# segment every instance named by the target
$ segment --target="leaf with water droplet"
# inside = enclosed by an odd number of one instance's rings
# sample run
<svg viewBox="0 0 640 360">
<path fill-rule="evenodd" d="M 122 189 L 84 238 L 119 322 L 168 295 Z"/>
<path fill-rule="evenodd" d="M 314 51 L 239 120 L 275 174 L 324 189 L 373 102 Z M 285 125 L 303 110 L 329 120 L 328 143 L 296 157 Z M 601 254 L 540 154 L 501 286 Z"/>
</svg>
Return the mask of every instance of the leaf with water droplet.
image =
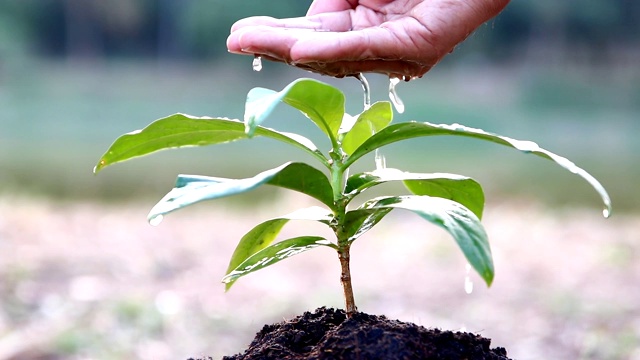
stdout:
<svg viewBox="0 0 640 360">
<path fill-rule="evenodd" d="M 347 154 L 351 154 L 363 143 L 372 136 L 386 127 L 392 121 L 393 113 L 389 102 L 384 101 L 382 102 L 376 102 L 366 110 L 359 114 L 353 125 L 344 135 L 342 139 L 342 145 L 343 151 Z"/>
<path fill-rule="evenodd" d="M 266 247 L 255 253 L 249 257 L 240 264 L 230 271 L 227 274 L 221 281 L 226 284 L 227 290 L 239 278 L 288 258 L 321 246 L 332 246 L 331 242 L 321 237 L 315 236 L 303 236 L 289 239 L 288 239 Z"/>
<path fill-rule="evenodd" d="M 311 207 L 298 210 L 287 215 L 265 221 L 256 226 L 244 235 L 236 247 L 229 263 L 226 274 L 227 275 L 238 268 L 240 264 L 244 262 L 249 258 L 272 243 L 285 225 L 292 220 L 305 220 L 316 221 L 324 224 L 329 225 L 334 218 L 331 212 L 326 209 L 319 207 Z M 233 281 L 229 281 L 226 286 L 226 291 L 232 286 Z"/>
<path fill-rule="evenodd" d="M 188 175 L 180 175 L 176 181 L 176 186 L 168 193 L 151 209 L 148 218 L 151 219 L 159 215 L 165 215 L 171 212 L 202 201 L 222 198 L 248 192 L 266 184 L 298 191 L 317 199 L 332 208 L 334 207 L 332 190 L 327 176 L 318 170 L 304 163 L 286 163 L 278 167 L 260 173 L 251 178 L 237 179 L 230 179 Z"/>
<path fill-rule="evenodd" d="M 373 199 L 364 203 L 359 209 L 365 210 L 376 209 L 393 209 L 397 208 L 411 211 L 428 221 L 444 229 L 453 237 L 469 263 L 484 280 L 489 287 L 494 279 L 494 269 L 492 256 L 486 232 L 476 215 L 461 204 L 447 199 L 427 196 L 398 196 L 396 197 L 382 197 Z"/>
<path fill-rule="evenodd" d="M 150 217 L 148 220 L 149 224 L 152 226 L 158 226 L 163 220 L 163 215 L 155 215 L 157 216 Z"/>
<path fill-rule="evenodd" d="M 392 181 L 403 181 L 405 186 L 415 195 L 425 195 L 444 198 L 455 201 L 463 205 L 472 211 L 478 218 L 482 218 L 485 198 L 481 185 L 472 178 L 454 174 L 442 173 L 413 173 L 391 168 L 355 174 L 347 179 L 345 187 L 345 194 L 352 198 L 369 188 L 384 183 Z"/>
<path fill-rule="evenodd" d="M 358 208 L 360 209 L 353 210 L 346 213 L 344 222 L 343 223 L 343 230 L 349 242 L 353 242 L 368 231 L 386 216 L 392 209 L 390 208 L 376 208 L 366 209 Z"/>
<path fill-rule="evenodd" d="M 244 123 L 238 120 L 224 118 L 196 117 L 184 114 L 175 114 L 155 121 L 143 129 L 134 131 L 121 136 L 108 149 L 94 168 L 95 173 L 110 165 L 163 150 L 174 148 L 215 145 L 247 139 Z M 328 161 L 312 142 L 300 135 L 294 135 L 262 127 L 258 127 L 255 131 L 255 136 L 263 136 L 289 144 L 301 149 L 315 157 L 325 165 Z"/>
<path fill-rule="evenodd" d="M 608 213 L 610 213 L 611 201 L 607 192 L 600 182 L 590 174 L 567 159 L 540 147 L 532 141 L 522 141 L 457 124 L 448 125 L 444 124 L 434 124 L 426 122 L 407 122 L 390 125 L 369 138 L 350 154 L 344 163 L 345 168 L 350 166 L 361 157 L 383 146 L 400 141 L 413 138 L 430 136 L 447 135 L 470 137 L 495 143 L 514 148 L 526 154 L 532 154 L 552 161 L 569 171 L 583 178 L 597 191 L 606 207 Z"/>
<path fill-rule="evenodd" d="M 264 122 L 279 102 L 283 102 L 299 110 L 319 128 L 332 139 L 336 140 L 345 110 L 344 105 L 345 101 L 343 92 L 334 87 L 314 79 L 300 79 L 291 83 L 279 92 L 261 88 L 252 89 L 247 96 L 244 118 L 248 135 L 252 136 L 255 128 Z"/>
</svg>

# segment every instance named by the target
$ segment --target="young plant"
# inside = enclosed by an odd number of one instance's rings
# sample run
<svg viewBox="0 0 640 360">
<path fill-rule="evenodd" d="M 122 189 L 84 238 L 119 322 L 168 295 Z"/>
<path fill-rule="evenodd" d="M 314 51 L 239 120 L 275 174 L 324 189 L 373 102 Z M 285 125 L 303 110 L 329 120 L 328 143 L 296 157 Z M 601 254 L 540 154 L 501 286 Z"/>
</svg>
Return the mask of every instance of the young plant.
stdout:
<svg viewBox="0 0 640 360">
<path fill-rule="evenodd" d="M 323 205 L 303 209 L 260 223 L 243 236 L 232 255 L 226 274 L 222 280 L 227 290 L 241 277 L 313 248 L 328 247 L 336 250 L 341 266 L 341 278 L 348 317 L 356 311 L 350 273 L 350 248 L 354 241 L 374 226 L 394 209 L 408 210 L 444 229 L 453 237 L 468 262 L 489 286 L 494 279 L 494 267 L 487 235 L 480 221 L 484 205 L 484 195 L 481 185 L 470 177 L 441 173 L 422 174 L 380 167 L 372 171 L 347 176 L 349 168 L 366 154 L 386 145 L 411 138 L 444 135 L 469 137 L 496 143 L 548 159 L 588 181 L 601 196 L 605 206 L 605 217 L 610 214 L 610 200 L 606 191 L 596 179 L 567 159 L 541 148 L 533 142 L 521 141 L 456 124 L 447 125 L 424 122 L 407 122 L 391 124 L 392 110 L 390 102 L 376 102 L 356 116 L 345 115 L 344 94 L 332 86 L 310 79 L 299 79 L 278 92 L 262 88 L 254 88 L 248 93 L 243 121 L 225 118 L 195 117 L 178 113 L 156 121 L 143 129 L 123 135 L 114 142 L 95 167 L 94 173 L 109 165 L 169 148 L 213 145 L 261 136 L 271 138 L 293 146 L 309 154 L 318 161 L 323 171 L 302 162 L 289 162 L 246 179 L 233 179 L 179 174 L 175 187 L 152 208 L 147 219 L 155 225 L 168 213 L 198 202 L 247 192 L 265 184 L 276 186 L 300 192 L 318 200 Z M 312 141 L 300 135 L 274 130 L 261 125 L 277 104 L 282 102 L 298 109 L 322 131 L 330 141 L 331 147 L 326 153 L 318 149 Z M 313 220 L 328 226 L 336 236 L 332 241 L 318 236 L 301 236 L 274 242 L 281 229 L 291 220 Z M 402 181 L 411 195 L 384 196 L 371 199 L 356 207 L 349 206 L 354 198 L 371 187 L 391 181 Z"/>
</svg>

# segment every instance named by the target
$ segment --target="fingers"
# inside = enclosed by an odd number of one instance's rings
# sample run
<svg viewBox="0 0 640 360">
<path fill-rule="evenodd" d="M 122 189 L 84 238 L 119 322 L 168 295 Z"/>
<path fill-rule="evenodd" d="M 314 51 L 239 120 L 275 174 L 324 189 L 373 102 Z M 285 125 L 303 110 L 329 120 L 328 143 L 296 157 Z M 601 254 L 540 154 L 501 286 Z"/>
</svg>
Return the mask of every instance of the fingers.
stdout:
<svg viewBox="0 0 640 360">
<path fill-rule="evenodd" d="M 358 5 L 358 0 L 315 0 L 311 5 L 307 13 L 307 16 L 310 16 L 323 13 L 335 12 L 353 9 Z"/>
<path fill-rule="evenodd" d="M 362 72 L 372 72 L 393 75 L 400 78 L 407 77 L 420 77 L 434 65 L 441 57 L 437 51 L 428 45 L 416 46 L 412 39 L 398 35 L 388 29 L 380 27 L 348 32 L 324 32 L 307 29 L 297 29 L 263 26 L 246 26 L 233 32 L 229 37 L 227 43 L 229 51 L 234 53 L 252 55 L 256 54 L 265 56 L 265 58 L 279 61 L 315 72 L 338 77 L 353 75 Z"/>
<path fill-rule="evenodd" d="M 263 26 L 246 26 L 231 33 L 227 42 L 230 52 L 267 54 L 298 63 L 317 61 L 327 62 L 338 61 L 350 61 L 380 59 L 409 60 L 416 61 L 424 57 L 430 57 L 428 48 L 425 52 L 425 45 L 416 45 L 413 39 L 384 27 L 367 28 L 363 30 L 342 32 L 322 31 L 306 28 L 290 28 Z"/>
<path fill-rule="evenodd" d="M 291 48 L 291 56 L 294 61 L 302 63 L 316 60 L 321 61 L 353 61 L 376 60 L 395 60 L 432 63 L 441 57 L 441 51 L 437 49 L 428 42 L 425 37 L 413 37 L 410 28 L 417 25 L 411 24 L 412 18 L 395 22 L 388 22 L 381 26 L 366 28 L 361 30 L 344 32 L 314 33 L 299 37 L 293 44 Z"/>
<path fill-rule="evenodd" d="M 308 17 L 291 18 L 283 19 L 277 19 L 272 17 L 262 16 L 251 17 L 242 19 L 233 24 L 231 28 L 231 33 L 232 33 L 246 27 L 262 26 L 280 28 L 290 28 L 313 29 L 317 29 L 321 28 L 322 24 Z"/>
<path fill-rule="evenodd" d="M 284 53 L 298 38 L 304 38 L 313 32 L 342 31 L 348 31 L 351 26 L 348 14 L 336 13 L 330 13 L 310 17 L 279 19 L 268 17 L 251 17 L 240 20 L 232 26 L 230 35 L 227 40 L 228 50 L 233 53 L 251 53 L 274 54 L 283 59 L 291 57 Z"/>
<path fill-rule="evenodd" d="M 300 37 L 304 37 L 304 33 L 309 33 L 314 31 L 311 29 L 298 29 L 294 30 L 286 28 L 265 26 L 245 26 L 231 33 L 227 40 L 227 47 L 230 52 L 240 54 L 248 54 L 267 55 L 272 58 L 285 62 L 290 63 L 291 59 L 290 50 L 295 43 Z"/>
</svg>

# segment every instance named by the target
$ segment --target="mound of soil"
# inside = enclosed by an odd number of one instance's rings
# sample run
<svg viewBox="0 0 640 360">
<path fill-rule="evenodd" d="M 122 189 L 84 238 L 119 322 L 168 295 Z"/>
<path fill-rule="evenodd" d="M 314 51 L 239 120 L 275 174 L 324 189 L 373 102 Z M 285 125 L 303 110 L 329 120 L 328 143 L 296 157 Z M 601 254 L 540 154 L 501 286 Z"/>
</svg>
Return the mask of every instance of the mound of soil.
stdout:
<svg viewBox="0 0 640 360">
<path fill-rule="evenodd" d="M 440 360 L 481 359 L 509 359 L 504 348 L 490 349 L 490 340 L 474 334 L 428 329 L 414 324 L 391 320 L 386 317 L 357 313 L 348 320 L 344 311 L 321 307 L 313 313 L 307 312 L 291 320 L 272 325 L 266 325 L 258 334 L 244 353 L 222 358 L 226 360 L 288 359 L 292 360 L 311 359 L 357 359 L 361 360 L 374 359 L 392 360 L 397 359 L 436 359 Z"/>
</svg>

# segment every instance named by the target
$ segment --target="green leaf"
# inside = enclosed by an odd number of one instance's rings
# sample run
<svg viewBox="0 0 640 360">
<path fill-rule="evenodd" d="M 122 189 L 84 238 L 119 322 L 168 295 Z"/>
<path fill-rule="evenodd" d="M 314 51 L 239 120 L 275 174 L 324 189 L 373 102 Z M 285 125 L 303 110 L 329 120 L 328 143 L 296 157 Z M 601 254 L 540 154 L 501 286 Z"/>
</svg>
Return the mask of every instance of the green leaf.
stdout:
<svg viewBox="0 0 640 360">
<path fill-rule="evenodd" d="M 392 121 L 393 113 L 390 102 L 377 102 L 360 114 L 350 130 L 345 133 L 342 143 L 343 151 L 347 154 L 352 154 L 355 149 L 357 148 L 374 134 L 378 132 L 384 128 Z"/>
<path fill-rule="evenodd" d="M 335 205 L 333 201 L 333 194 L 330 182 L 325 174 L 313 167 L 304 163 L 288 163 L 288 166 L 284 167 L 265 183 L 266 184 L 280 187 L 300 192 L 316 199 L 333 209 Z M 192 189 L 197 187 L 202 190 L 205 186 L 211 186 L 222 187 L 221 183 L 228 183 L 241 180 L 224 178 L 195 175 L 184 175 L 182 174 L 177 177 L 175 188 L 183 188 L 191 184 Z"/>
<path fill-rule="evenodd" d="M 212 145 L 225 143 L 248 138 L 244 131 L 244 124 L 238 120 L 222 118 L 196 117 L 183 114 L 176 114 L 157 120 L 143 129 L 126 134 L 118 138 L 101 158 L 94 169 L 96 173 L 106 166 L 162 150 L 175 148 Z M 321 161 L 325 166 L 329 166 L 326 158 L 311 141 L 299 135 L 280 132 L 259 126 L 255 131 L 255 135 L 268 137 L 297 147 L 309 153 Z"/>
<path fill-rule="evenodd" d="M 434 173 L 435 174 L 423 174 L 428 176 L 421 179 L 417 178 L 403 181 L 409 191 L 416 195 L 424 195 L 443 198 L 458 202 L 470 210 L 480 219 L 482 219 L 485 199 L 483 190 L 481 186 L 478 182 L 471 178 L 453 174 Z M 429 179 L 428 175 L 433 175 Z"/>
<path fill-rule="evenodd" d="M 392 209 L 390 208 L 368 208 L 366 209 L 358 209 L 350 211 L 345 214 L 343 229 L 349 242 L 352 242 L 368 231 L 386 216 Z"/>
<path fill-rule="evenodd" d="M 315 198 L 331 208 L 335 207 L 333 199 L 333 192 L 329 180 L 325 174 L 313 167 L 304 163 L 292 163 L 274 176 L 267 184 L 281 187 L 300 192 Z"/>
<path fill-rule="evenodd" d="M 587 172 L 567 159 L 541 148 L 535 142 L 516 140 L 511 138 L 456 124 L 450 125 L 413 122 L 407 122 L 388 126 L 367 140 L 351 154 L 344 164 L 344 168 L 348 167 L 361 157 L 378 148 L 398 141 L 418 137 L 441 135 L 449 135 L 470 137 L 496 143 L 514 148 L 523 152 L 533 154 L 550 160 L 562 167 L 586 180 L 599 194 L 606 208 L 604 212 L 607 217 L 612 207 L 610 197 L 600 182 Z"/>
<path fill-rule="evenodd" d="M 256 226 L 243 236 L 236 248 L 229 263 L 226 274 L 227 274 L 252 255 L 270 245 L 275 239 L 285 224 L 289 222 L 289 218 L 278 218 L 266 221 Z M 231 283 L 227 286 L 230 287 Z"/>
<path fill-rule="evenodd" d="M 378 209 L 399 208 L 411 211 L 434 224 L 444 229 L 451 234 L 470 264 L 486 282 L 489 287 L 494 279 L 494 267 L 487 235 L 479 219 L 469 209 L 458 203 L 444 198 L 425 196 L 400 196 L 396 197 L 385 197 L 373 199 L 363 204 L 360 209 Z"/>
<path fill-rule="evenodd" d="M 254 88 L 248 94 L 245 109 L 244 121 L 246 125 L 246 133 L 252 137 L 257 128 L 270 114 L 277 104 L 281 101 L 299 110 L 319 127 L 334 143 L 343 118 L 345 105 L 344 94 L 336 88 L 327 84 L 311 79 L 300 79 L 293 82 L 279 92 L 261 88 Z"/>
<path fill-rule="evenodd" d="M 273 245 L 267 247 L 259 251 L 251 256 L 227 274 L 221 281 L 226 284 L 227 289 L 239 278 L 293 256 L 320 246 L 328 246 L 332 243 L 322 237 L 312 236 L 302 236 L 281 241 Z"/>
<path fill-rule="evenodd" d="M 176 181 L 176 186 L 153 207 L 148 216 L 150 222 L 168 213 L 204 200 L 211 200 L 247 192 L 265 184 L 273 185 L 301 192 L 315 198 L 333 208 L 333 194 L 327 177 L 317 169 L 303 163 L 286 163 L 278 167 L 262 172 L 251 178 L 239 179 L 232 179 L 192 175 L 179 175 Z"/>
<path fill-rule="evenodd" d="M 368 172 L 355 174 L 347 179 L 344 191 L 346 195 L 353 197 L 365 190 L 376 185 L 391 181 L 403 181 L 405 185 L 413 194 L 420 195 L 427 195 L 449 199 L 457 202 L 472 210 L 477 217 L 481 219 L 484 206 L 484 194 L 480 184 L 471 178 L 459 175 L 443 173 L 434 173 L 428 174 L 404 172 L 400 170 L 391 168 L 386 168 Z"/>
<path fill-rule="evenodd" d="M 176 181 L 176 186 L 159 201 L 151 210 L 148 216 L 149 221 L 153 223 L 155 219 L 168 213 L 204 200 L 210 200 L 234 195 L 250 191 L 266 183 L 273 178 L 281 171 L 291 164 L 286 163 L 278 167 L 262 172 L 251 178 L 241 179 L 229 179 L 200 176 L 186 175 L 187 176 L 180 175 Z"/>
<path fill-rule="evenodd" d="M 237 268 L 242 263 L 252 256 L 272 243 L 285 225 L 291 220 L 308 220 L 317 221 L 328 225 L 333 217 L 331 213 L 326 209 L 318 207 L 312 207 L 301 209 L 290 214 L 281 217 L 268 220 L 256 226 L 241 238 L 231 258 L 227 271 L 227 275 Z M 234 281 L 228 281 L 226 287 L 227 291 L 231 286 Z"/>
<path fill-rule="evenodd" d="M 282 94 L 273 90 L 264 88 L 257 87 L 252 89 L 248 92 L 245 104 L 244 122 L 245 126 L 245 132 L 249 137 L 253 136 L 257 127 L 264 122 L 274 109 L 278 105 L 282 99 Z"/>
</svg>

